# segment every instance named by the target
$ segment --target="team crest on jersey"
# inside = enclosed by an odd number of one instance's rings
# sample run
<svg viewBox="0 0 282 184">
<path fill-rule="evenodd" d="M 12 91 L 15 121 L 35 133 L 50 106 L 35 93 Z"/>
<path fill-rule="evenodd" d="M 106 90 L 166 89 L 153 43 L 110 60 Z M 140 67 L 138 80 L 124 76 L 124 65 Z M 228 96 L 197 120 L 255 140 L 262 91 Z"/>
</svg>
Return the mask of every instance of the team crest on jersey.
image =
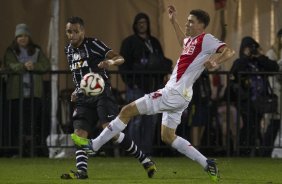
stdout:
<svg viewBox="0 0 282 184">
<path fill-rule="evenodd" d="M 73 56 L 73 60 L 80 60 L 81 58 L 81 57 L 78 53 L 74 53 Z"/>
</svg>

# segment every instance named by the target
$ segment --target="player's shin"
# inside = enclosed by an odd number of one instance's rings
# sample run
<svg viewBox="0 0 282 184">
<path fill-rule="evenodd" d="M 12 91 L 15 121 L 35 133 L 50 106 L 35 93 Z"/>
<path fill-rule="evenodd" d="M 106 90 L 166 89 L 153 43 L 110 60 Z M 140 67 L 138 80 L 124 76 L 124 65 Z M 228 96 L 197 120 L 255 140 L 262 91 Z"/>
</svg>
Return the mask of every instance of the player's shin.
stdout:
<svg viewBox="0 0 282 184">
<path fill-rule="evenodd" d="M 92 146 L 94 151 L 98 151 L 100 148 L 102 146 L 116 135 L 120 132 L 126 128 L 126 124 L 124 124 L 118 117 L 111 121 L 111 122 L 101 133 L 98 137 L 92 140 Z"/>
<path fill-rule="evenodd" d="M 172 143 L 171 146 L 181 153 L 193 160 L 197 161 L 204 169 L 207 165 L 206 160 L 208 159 L 203 155 L 196 149 L 191 145 L 191 143 L 184 139 L 178 136 L 177 137 Z"/>
<path fill-rule="evenodd" d="M 127 152 L 132 155 L 136 158 L 139 159 L 140 162 L 143 163 L 150 161 L 151 160 L 146 160 L 146 156 L 147 157 L 138 147 L 134 142 L 134 141 L 129 138 L 128 136 L 121 132 L 118 139 L 117 138 L 116 142 L 119 143 L 122 148 Z"/>
<path fill-rule="evenodd" d="M 75 153 L 76 157 L 76 164 L 77 162 L 76 166 L 78 171 L 82 171 L 87 174 L 87 165 L 88 157 L 85 151 L 79 148 L 80 149 L 77 149 Z"/>
</svg>

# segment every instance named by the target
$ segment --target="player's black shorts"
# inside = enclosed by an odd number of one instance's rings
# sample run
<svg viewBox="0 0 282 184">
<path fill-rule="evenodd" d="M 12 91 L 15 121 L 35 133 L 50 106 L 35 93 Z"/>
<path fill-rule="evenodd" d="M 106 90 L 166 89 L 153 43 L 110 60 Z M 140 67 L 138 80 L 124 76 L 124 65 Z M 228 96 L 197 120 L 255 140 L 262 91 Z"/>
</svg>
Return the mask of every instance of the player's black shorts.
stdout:
<svg viewBox="0 0 282 184">
<path fill-rule="evenodd" d="M 117 104 L 113 95 L 110 87 L 106 85 L 104 91 L 101 95 L 90 97 L 80 94 L 78 94 L 78 96 L 76 108 L 73 115 L 73 123 L 74 129 L 82 129 L 91 132 L 95 131 L 101 124 L 107 123 L 114 119 L 118 114 L 119 109 Z"/>
</svg>

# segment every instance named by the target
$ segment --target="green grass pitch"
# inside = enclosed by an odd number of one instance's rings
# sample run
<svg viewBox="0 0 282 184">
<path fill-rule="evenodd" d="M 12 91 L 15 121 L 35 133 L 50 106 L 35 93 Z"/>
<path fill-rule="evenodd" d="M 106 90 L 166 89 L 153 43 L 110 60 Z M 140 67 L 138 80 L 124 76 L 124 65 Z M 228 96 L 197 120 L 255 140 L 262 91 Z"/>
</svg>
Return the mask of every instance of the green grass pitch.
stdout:
<svg viewBox="0 0 282 184">
<path fill-rule="evenodd" d="M 75 169 L 74 163 L 74 159 L 58 159 L 38 158 L 30 159 L 0 158 L 0 183 L 7 184 L 71 184 L 75 183 L 86 184 L 161 184 L 207 184 L 211 183 L 208 176 L 198 164 L 184 157 L 154 158 L 158 168 L 158 172 L 156 173 L 155 177 L 151 179 L 147 178 L 145 171 L 136 159 L 128 157 L 115 158 L 109 157 L 95 157 L 89 159 L 88 167 L 89 169 L 88 173 L 90 178 L 86 180 L 61 180 L 59 175 L 71 169 Z M 258 158 L 217 158 L 218 166 L 220 170 L 221 178 L 219 183 L 226 184 L 282 184 L 282 159 Z"/>
</svg>

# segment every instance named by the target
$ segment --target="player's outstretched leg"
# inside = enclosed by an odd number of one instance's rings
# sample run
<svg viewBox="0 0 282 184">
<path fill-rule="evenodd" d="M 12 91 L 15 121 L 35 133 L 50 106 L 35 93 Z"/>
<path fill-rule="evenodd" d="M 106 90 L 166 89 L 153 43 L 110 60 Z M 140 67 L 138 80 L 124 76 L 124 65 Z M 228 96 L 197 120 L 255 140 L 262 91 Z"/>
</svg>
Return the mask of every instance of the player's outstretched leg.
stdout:
<svg viewBox="0 0 282 184">
<path fill-rule="evenodd" d="M 143 166 L 149 178 L 152 178 L 157 170 L 156 165 L 151 159 L 147 157 L 147 155 L 142 152 L 134 142 L 134 141 L 129 138 L 128 136 L 121 132 L 118 137 L 116 141 L 118 143 L 119 143 L 122 148 L 128 153 L 132 155 L 139 160 L 139 161 Z"/>
<path fill-rule="evenodd" d="M 210 177 L 211 180 L 215 182 L 217 182 L 219 179 L 219 171 L 214 160 L 212 159 L 208 159 L 203 155 L 186 140 L 178 136 L 177 136 L 175 140 L 172 142 L 171 146 L 189 158 L 196 161 L 197 162 L 203 167 Z"/>
<path fill-rule="evenodd" d="M 117 141 L 121 146 L 123 148 L 129 153 L 133 155 L 137 158 L 138 158 L 140 162 L 143 166 L 146 171 L 149 178 L 152 178 L 156 171 L 157 171 L 155 163 L 142 152 L 135 143 L 122 133 L 121 132 L 117 140 Z M 72 134 L 71 137 L 75 144 L 76 145 L 80 147 L 88 153 L 94 154 L 96 153 L 93 149 L 91 140 L 90 140 L 86 138 L 79 137 L 78 135 L 74 134 Z"/>
<path fill-rule="evenodd" d="M 68 173 L 63 174 L 61 175 L 61 179 L 86 179 L 88 178 L 87 171 L 87 165 L 88 157 L 86 153 L 83 149 L 78 148 L 76 151 L 76 163 L 77 171 L 72 171 L 72 170 Z"/>
<path fill-rule="evenodd" d="M 219 181 L 220 175 L 219 176 L 219 171 L 217 167 L 216 163 L 214 159 L 209 159 L 205 162 L 207 162 L 207 166 L 206 166 L 205 170 L 208 174 L 210 178 L 213 182 L 215 182 Z"/>
</svg>

